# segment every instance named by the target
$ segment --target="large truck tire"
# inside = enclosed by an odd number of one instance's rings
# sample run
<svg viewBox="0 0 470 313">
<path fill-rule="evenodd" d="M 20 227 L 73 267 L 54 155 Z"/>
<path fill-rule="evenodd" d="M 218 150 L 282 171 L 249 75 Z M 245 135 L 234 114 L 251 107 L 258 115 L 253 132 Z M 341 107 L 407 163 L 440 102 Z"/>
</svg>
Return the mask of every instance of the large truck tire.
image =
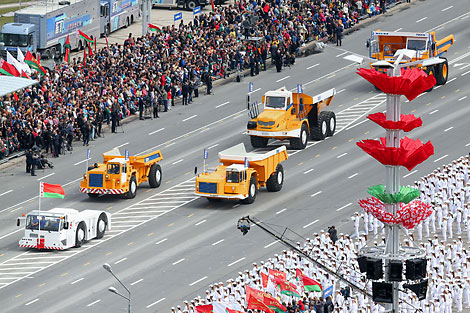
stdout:
<svg viewBox="0 0 470 313">
<path fill-rule="evenodd" d="M 255 201 L 258 190 L 257 189 L 257 184 L 256 180 L 255 175 L 253 175 L 250 177 L 248 193 L 248 197 L 242 200 L 242 203 L 245 204 L 251 204 Z"/>
<path fill-rule="evenodd" d="M 106 230 L 107 229 L 108 221 L 107 216 L 105 213 L 101 213 L 97 222 L 96 238 L 99 239 L 103 238 Z"/>
<path fill-rule="evenodd" d="M 161 185 L 162 177 L 162 172 L 161 168 L 159 164 L 156 163 L 152 165 L 149 172 L 149 184 L 151 188 L 157 188 Z"/>
<path fill-rule="evenodd" d="M 436 81 L 436 85 L 445 85 L 447 81 L 448 77 L 448 63 L 447 59 L 443 58 L 445 59 L 445 62 L 441 63 L 436 66 L 435 77 Z"/>
<path fill-rule="evenodd" d="M 268 191 L 273 192 L 277 192 L 281 190 L 283 185 L 284 177 L 283 167 L 282 164 L 278 164 L 275 172 L 271 174 L 270 178 L 267 180 L 266 187 Z"/>
<path fill-rule="evenodd" d="M 197 6 L 197 5 L 196 1 L 192 0 L 189 0 L 186 5 L 187 9 L 191 11 Z"/>
<path fill-rule="evenodd" d="M 76 232 L 75 247 L 80 247 L 85 243 L 86 233 L 86 227 L 84 222 L 80 222 L 77 228 Z"/>
<path fill-rule="evenodd" d="M 127 199 L 131 199 L 135 198 L 137 189 L 137 183 L 136 179 L 134 175 L 132 175 L 130 180 L 129 183 L 129 189 L 127 193 L 125 195 Z"/>
<path fill-rule="evenodd" d="M 94 193 L 88 193 L 87 195 L 91 198 L 98 198 L 100 194 Z"/>
<path fill-rule="evenodd" d="M 328 112 L 326 111 L 321 111 L 318 117 L 318 125 L 315 127 L 311 127 L 311 133 L 310 135 L 313 140 L 324 140 L 328 135 Z"/>
<path fill-rule="evenodd" d="M 262 148 L 266 147 L 268 142 L 268 138 L 256 136 L 250 136 L 251 145 L 255 148 Z"/>
<path fill-rule="evenodd" d="M 300 150 L 305 149 L 306 145 L 307 147 L 308 139 L 308 130 L 306 124 L 302 124 L 300 132 L 300 137 L 298 138 L 290 138 L 289 140 L 291 149 Z"/>
<path fill-rule="evenodd" d="M 336 128 L 336 117 L 334 112 L 330 111 L 326 111 L 327 117 L 327 136 L 330 137 L 334 135 Z"/>
</svg>

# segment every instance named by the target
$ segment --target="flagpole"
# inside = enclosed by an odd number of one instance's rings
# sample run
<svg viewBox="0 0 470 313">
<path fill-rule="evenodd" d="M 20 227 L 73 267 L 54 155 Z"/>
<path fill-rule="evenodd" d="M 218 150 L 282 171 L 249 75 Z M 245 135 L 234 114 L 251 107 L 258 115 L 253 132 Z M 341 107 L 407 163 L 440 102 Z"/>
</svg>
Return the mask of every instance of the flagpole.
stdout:
<svg viewBox="0 0 470 313">
<path fill-rule="evenodd" d="M 40 220 L 41 202 L 41 195 L 43 188 L 43 183 L 41 180 L 39 187 L 39 197 L 38 216 L 38 231 L 37 248 L 39 249 L 40 242 L 41 238 L 40 233 Z"/>
</svg>

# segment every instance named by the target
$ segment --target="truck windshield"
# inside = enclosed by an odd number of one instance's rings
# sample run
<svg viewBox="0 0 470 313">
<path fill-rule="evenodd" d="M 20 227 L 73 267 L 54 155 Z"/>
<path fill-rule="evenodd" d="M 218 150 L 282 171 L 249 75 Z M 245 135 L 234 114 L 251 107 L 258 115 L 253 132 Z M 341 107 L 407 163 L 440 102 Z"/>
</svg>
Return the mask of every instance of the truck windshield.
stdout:
<svg viewBox="0 0 470 313">
<path fill-rule="evenodd" d="M 55 216 L 48 216 L 40 215 L 42 216 L 34 215 L 28 215 L 26 221 L 26 229 L 38 230 L 40 227 L 40 230 L 51 231 L 57 231 L 62 228 L 61 221 L 61 219 Z"/>
<path fill-rule="evenodd" d="M 107 170 L 107 174 L 119 174 L 120 172 L 120 164 L 108 164 Z"/>
<path fill-rule="evenodd" d="M 240 182 L 239 177 L 239 172 L 233 171 L 227 171 L 226 174 L 226 182 L 232 183 L 236 183 Z"/>
<path fill-rule="evenodd" d="M 266 101 L 265 105 L 267 106 L 265 107 L 276 108 L 284 108 L 285 104 L 285 99 L 284 97 L 280 97 L 268 96 L 265 101 Z"/>
<path fill-rule="evenodd" d="M 414 50 L 426 50 L 426 40 L 414 39 L 408 39 L 407 45 L 407 49 Z"/>
<path fill-rule="evenodd" d="M 10 46 L 27 47 L 28 45 L 28 40 L 29 36 L 28 35 L 14 34 L 3 33 L 1 37 L 1 41 L 4 42 L 5 46 Z"/>
</svg>

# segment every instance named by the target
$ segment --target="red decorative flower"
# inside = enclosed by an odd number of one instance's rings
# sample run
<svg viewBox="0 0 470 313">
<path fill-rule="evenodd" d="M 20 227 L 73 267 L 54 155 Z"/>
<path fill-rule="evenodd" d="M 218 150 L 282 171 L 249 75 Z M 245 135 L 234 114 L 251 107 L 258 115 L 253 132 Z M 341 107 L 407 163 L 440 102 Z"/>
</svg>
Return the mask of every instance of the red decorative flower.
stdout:
<svg viewBox="0 0 470 313">
<path fill-rule="evenodd" d="M 393 130 L 403 130 L 404 132 L 408 132 L 418 127 L 422 126 L 422 122 L 421 118 L 416 118 L 413 114 L 403 115 L 403 113 L 400 117 L 400 121 L 395 121 L 387 120 L 385 113 L 377 113 L 371 114 L 366 117 L 368 118 L 382 127 L 386 129 Z"/>
</svg>

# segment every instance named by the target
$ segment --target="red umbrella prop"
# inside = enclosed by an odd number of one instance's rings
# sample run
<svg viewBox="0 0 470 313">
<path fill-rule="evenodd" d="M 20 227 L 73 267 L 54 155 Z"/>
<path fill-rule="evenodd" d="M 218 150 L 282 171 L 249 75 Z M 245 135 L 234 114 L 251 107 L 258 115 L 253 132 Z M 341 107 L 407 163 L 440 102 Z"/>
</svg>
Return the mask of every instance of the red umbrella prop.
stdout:
<svg viewBox="0 0 470 313">
<path fill-rule="evenodd" d="M 395 121 L 387 120 L 384 113 L 378 112 L 380 113 L 376 113 L 368 115 L 367 118 L 376 123 L 382 127 L 389 130 L 403 130 L 404 132 L 408 132 L 418 127 L 422 126 L 422 119 L 416 117 L 412 114 L 404 115 L 400 115 L 400 121 Z"/>
<path fill-rule="evenodd" d="M 432 213 L 431 205 L 418 200 L 413 201 L 407 204 L 400 203 L 400 208 L 397 212 L 395 218 L 392 213 L 385 211 L 385 206 L 383 202 L 373 196 L 359 201 L 359 205 L 367 212 L 371 214 L 382 222 L 388 224 L 402 224 L 406 229 L 411 229 L 429 217 Z"/>
<path fill-rule="evenodd" d="M 385 165 L 398 166 L 403 166 L 410 170 L 411 170 L 417 165 L 421 163 L 434 153 L 434 147 L 429 140 L 425 145 L 418 139 L 414 140 L 406 137 L 400 140 L 400 148 L 386 147 L 386 139 L 382 136 L 380 141 L 370 139 L 357 142 L 356 144 L 364 151 L 381 163 Z"/>
<path fill-rule="evenodd" d="M 428 75 L 423 71 L 417 68 L 405 69 L 401 69 L 401 76 L 393 77 L 387 75 L 379 72 L 374 69 L 359 68 L 357 73 L 385 93 L 399 95 L 405 95 L 410 102 L 418 96 L 418 95 L 434 86 L 436 81 L 433 75 Z"/>
</svg>

